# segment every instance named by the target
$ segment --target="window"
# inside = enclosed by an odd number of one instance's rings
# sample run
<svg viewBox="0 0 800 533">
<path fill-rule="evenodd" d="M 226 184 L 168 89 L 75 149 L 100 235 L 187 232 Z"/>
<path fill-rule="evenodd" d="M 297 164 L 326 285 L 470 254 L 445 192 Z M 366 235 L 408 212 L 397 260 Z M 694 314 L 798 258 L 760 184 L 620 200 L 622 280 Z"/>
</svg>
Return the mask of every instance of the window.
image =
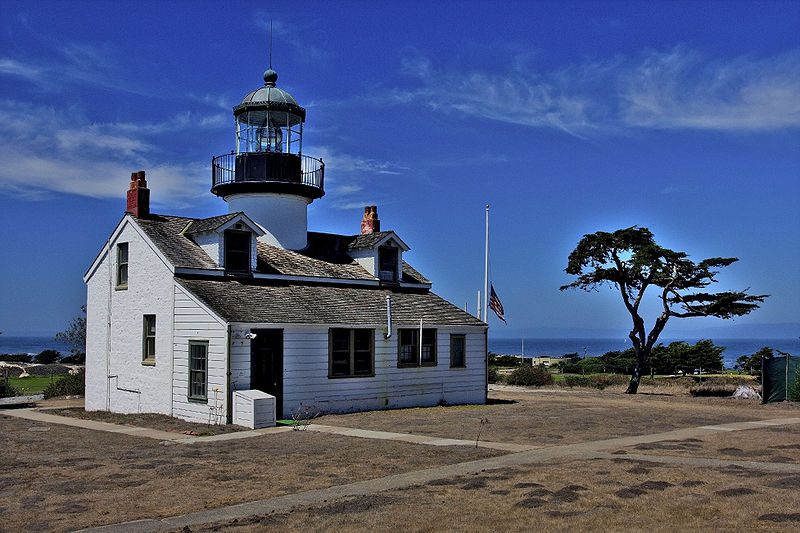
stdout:
<svg viewBox="0 0 800 533">
<path fill-rule="evenodd" d="M 117 252 L 116 256 L 117 264 L 116 289 L 126 289 L 128 285 L 128 243 L 118 243 L 116 248 Z"/>
<path fill-rule="evenodd" d="M 379 264 L 379 281 L 396 282 L 397 280 L 397 272 L 398 252 L 397 248 L 387 246 L 383 246 L 378 248 Z"/>
<path fill-rule="evenodd" d="M 461 334 L 452 334 L 450 337 L 450 366 L 456 368 L 461 367 L 465 367 L 465 335 Z"/>
<path fill-rule="evenodd" d="M 224 234 L 225 243 L 224 248 L 225 249 L 224 266 L 226 271 L 244 273 L 249 273 L 251 268 L 251 233 L 245 231 L 227 230 Z"/>
<path fill-rule="evenodd" d="M 142 359 L 143 362 L 155 362 L 156 332 L 156 315 L 143 315 L 143 326 Z"/>
<path fill-rule="evenodd" d="M 357 329 L 331 328 L 329 335 L 330 361 L 329 366 L 329 377 L 367 377 L 374 376 L 374 353 L 373 349 L 374 329 Z"/>
<path fill-rule="evenodd" d="M 436 341 L 437 329 L 422 329 L 422 347 L 420 351 L 419 336 L 419 329 L 398 329 L 398 367 L 434 366 L 437 364 L 436 345 Z"/>
<path fill-rule="evenodd" d="M 208 341 L 189 341 L 188 347 L 189 361 L 189 388 L 188 395 L 189 399 L 203 401 L 207 400 Z"/>
</svg>

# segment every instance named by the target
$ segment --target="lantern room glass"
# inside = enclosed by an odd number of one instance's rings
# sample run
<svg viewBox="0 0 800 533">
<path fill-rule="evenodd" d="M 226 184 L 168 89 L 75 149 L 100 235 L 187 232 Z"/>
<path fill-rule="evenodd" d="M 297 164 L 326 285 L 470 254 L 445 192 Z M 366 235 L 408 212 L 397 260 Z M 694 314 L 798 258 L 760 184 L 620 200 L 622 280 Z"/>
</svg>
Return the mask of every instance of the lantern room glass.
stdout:
<svg viewBox="0 0 800 533">
<path fill-rule="evenodd" d="M 257 110 L 244 111 L 236 117 L 237 128 L 236 133 L 236 153 L 261 152 L 294 153 L 300 155 L 302 151 L 302 121 L 300 117 L 291 113 L 283 111 Z"/>
</svg>

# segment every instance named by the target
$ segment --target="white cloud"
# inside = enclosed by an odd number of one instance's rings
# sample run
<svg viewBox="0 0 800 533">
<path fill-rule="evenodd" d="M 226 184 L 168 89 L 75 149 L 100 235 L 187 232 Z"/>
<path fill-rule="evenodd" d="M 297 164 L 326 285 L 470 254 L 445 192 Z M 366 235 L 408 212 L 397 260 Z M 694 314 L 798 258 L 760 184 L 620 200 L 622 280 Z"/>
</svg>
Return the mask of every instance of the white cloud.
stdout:
<svg viewBox="0 0 800 533">
<path fill-rule="evenodd" d="M 746 131 L 769 130 L 800 126 L 800 54 L 796 51 L 765 58 L 740 57 L 728 60 L 708 60 L 698 53 L 683 47 L 678 47 L 667 53 L 649 52 L 636 68 L 620 77 L 622 108 L 622 118 L 629 126 L 664 129 L 689 129 L 731 131 Z"/>
<path fill-rule="evenodd" d="M 179 161 L 163 162 L 163 154 L 157 144 L 148 140 L 147 135 L 208 123 L 214 124 L 215 120 L 186 120 L 181 116 L 161 124 L 88 124 L 86 119 L 73 109 L 59 110 L 11 101 L 0 101 L 0 160 L 4 161 L 0 169 L 0 184 L 12 194 L 28 199 L 39 199 L 47 196 L 47 192 L 66 193 L 92 197 L 122 197 L 127 186 L 127 177 L 133 171 L 145 169 L 156 189 L 161 202 L 179 205 L 206 194 L 208 186 L 208 161 Z"/>
</svg>

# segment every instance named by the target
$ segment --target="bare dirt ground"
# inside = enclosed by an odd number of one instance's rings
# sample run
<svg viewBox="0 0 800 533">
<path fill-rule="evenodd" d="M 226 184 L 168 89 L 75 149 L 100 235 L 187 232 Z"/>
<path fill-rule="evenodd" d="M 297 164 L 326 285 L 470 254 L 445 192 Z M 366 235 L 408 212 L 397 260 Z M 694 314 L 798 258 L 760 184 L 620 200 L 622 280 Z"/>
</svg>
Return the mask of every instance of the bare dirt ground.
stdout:
<svg viewBox="0 0 800 533">
<path fill-rule="evenodd" d="M 447 478 L 349 500 L 333 501 L 272 514 L 190 528 L 194 531 L 367 531 L 406 530 L 419 531 L 509 530 L 670 531 L 686 529 L 792 531 L 800 530 L 800 474 L 772 472 L 739 467 L 668 464 L 626 458 L 630 453 L 661 457 L 700 457 L 793 465 L 800 461 L 800 425 L 789 425 L 713 434 L 694 439 L 668 440 L 608 450 L 620 457 L 595 459 L 565 458 Z M 230 441 L 166 445 L 156 440 L 21 420 L 0 413 L 0 531 L 62 531 L 135 519 L 163 517 L 497 455 L 497 451 L 456 446 L 442 447 L 297 431 Z M 491 393 L 492 403 L 486 406 L 457 406 L 326 416 L 316 420 L 322 424 L 473 440 L 485 418 L 481 440 L 551 446 L 713 424 L 800 416 L 800 405 L 763 405 L 752 401 L 648 395 L 629 396 L 607 391 L 532 391 L 504 390 Z M 160 424 L 147 417 L 140 417 L 139 423 Z"/>
</svg>

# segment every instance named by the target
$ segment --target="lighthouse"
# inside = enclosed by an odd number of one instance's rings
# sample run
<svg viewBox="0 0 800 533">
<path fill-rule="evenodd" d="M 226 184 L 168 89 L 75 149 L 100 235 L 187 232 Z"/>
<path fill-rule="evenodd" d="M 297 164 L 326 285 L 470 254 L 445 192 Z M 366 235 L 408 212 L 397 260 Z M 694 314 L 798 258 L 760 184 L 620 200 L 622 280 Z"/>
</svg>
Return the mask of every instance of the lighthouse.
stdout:
<svg viewBox="0 0 800 533">
<path fill-rule="evenodd" d="M 288 92 L 276 87 L 277 73 L 270 68 L 263 74 L 264 86 L 250 92 L 233 110 L 236 125 L 235 151 L 212 158 L 212 193 L 226 200 L 229 213 L 242 212 L 262 227 L 265 233 L 259 240 L 271 245 L 290 250 L 301 250 L 307 246 L 307 207 L 314 200 L 323 197 L 324 165 L 323 161 L 303 154 L 303 128 L 306 112 Z"/>
</svg>

